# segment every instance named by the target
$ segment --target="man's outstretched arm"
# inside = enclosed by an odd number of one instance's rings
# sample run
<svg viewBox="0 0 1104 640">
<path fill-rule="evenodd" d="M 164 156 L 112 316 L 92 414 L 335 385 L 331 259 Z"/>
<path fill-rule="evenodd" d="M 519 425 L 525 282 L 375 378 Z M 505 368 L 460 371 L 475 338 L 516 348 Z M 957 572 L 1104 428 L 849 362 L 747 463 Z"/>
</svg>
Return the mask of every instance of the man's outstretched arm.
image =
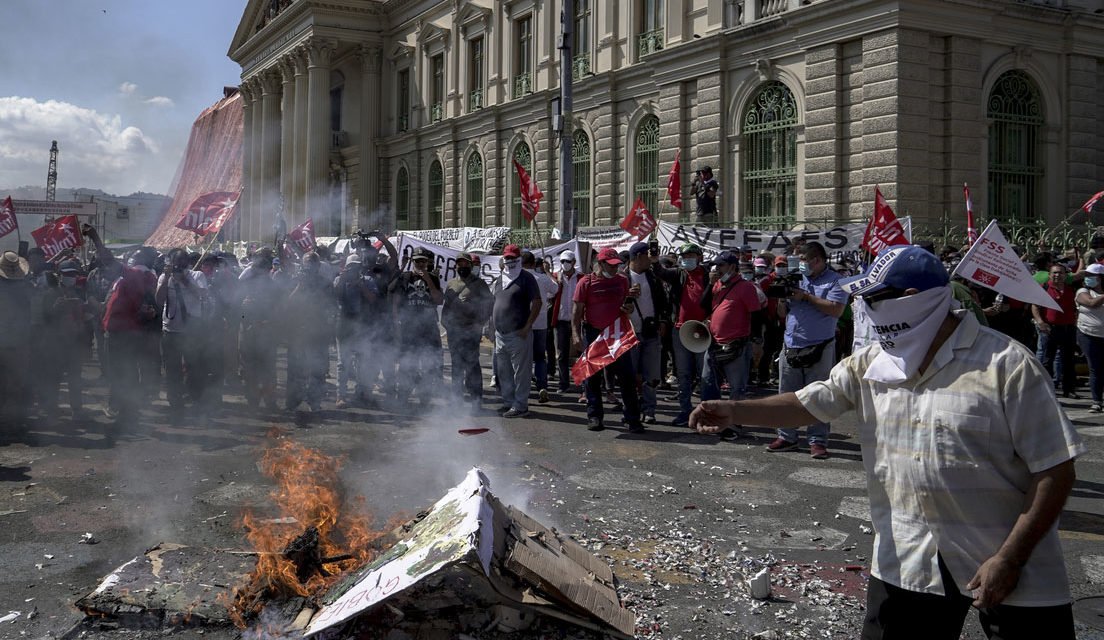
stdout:
<svg viewBox="0 0 1104 640">
<path fill-rule="evenodd" d="M 760 399 L 732 401 L 728 400 L 713 400 L 702 402 L 690 415 L 689 426 L 705 434 L 717 433 L 733 424 L 775 427 L 798 427 L 818 422 L 818 419 L 805 409 L 794 393 L 790 392 Z"/>
</svg>

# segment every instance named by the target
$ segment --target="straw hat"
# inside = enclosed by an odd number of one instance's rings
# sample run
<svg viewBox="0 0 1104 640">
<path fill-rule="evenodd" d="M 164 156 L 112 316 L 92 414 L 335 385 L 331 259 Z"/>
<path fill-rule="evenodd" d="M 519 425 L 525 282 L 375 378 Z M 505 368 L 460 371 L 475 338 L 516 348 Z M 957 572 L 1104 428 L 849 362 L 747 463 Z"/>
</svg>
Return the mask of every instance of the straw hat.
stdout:
<svg viewBox="0 0 1104 640">
<path fill-rule="evenodd" d="M 5 251 L 0 259 L 0 277 L 7 279 L 23 279 L 29 272 L 29 265 L 26 259 L 11 251 Z"/>
</svg>

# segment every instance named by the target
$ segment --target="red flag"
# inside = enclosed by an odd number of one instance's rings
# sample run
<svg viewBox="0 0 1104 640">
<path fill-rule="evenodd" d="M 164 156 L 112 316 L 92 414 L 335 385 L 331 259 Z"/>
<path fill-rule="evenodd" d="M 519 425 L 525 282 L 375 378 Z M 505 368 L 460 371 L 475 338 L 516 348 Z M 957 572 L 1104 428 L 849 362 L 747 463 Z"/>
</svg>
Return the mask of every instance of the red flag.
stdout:
<svg viewBox="0 0 1104 640">
<path fill-rule="evenodd" d="M 0 237 L 4 237 L 18 228 L 18 223 L 15 214 L 12 199 L 9 195 L 0 206 Z"/>
<path fill-rule="evenodd" d="M 302 252 L 313 251 L 316 247 L 316 238 L 314 233 L 312 217 L 308 219 L 294 228 L 287 234 L 287 238 L 293 246 Z"/>
<path fill-rule="evenodd" d="M 535 180 L 534 182 L 520 164 L 515 158 L 514 163 L 518 173 L 520 194 L 522 202 L 522 212 L 526 220 L 531 222 L 536 218 L 539 211 L 540 200 L 544 197 Z"/>
<path fill-rule="evenodd" d="M 677 209 L 681 209 L 683 203 L 681 195 L 681 177 L 680 156 L 681 150 L 676 151 L 676 157 L 668 176 L 668 182 L 667 191 L 671 205 Z"/>
<path fill-rule="evenodd" d="M 648 211 L 642 199 L 638 197 L 629 213 L 625 217 L 620 224 L 621 228 L 638 238 L 643 238 L 650 234 L 657 226 L 654 218 Z"/>
<path fill-rule="evenodd" d="M 1085 202 L 1081 209 L 1088 213 L 1092 213 L 1093 209 L 1098 201 L 1104 198 L 1104 191 L 1100 191 L 1092 196 L 1089 200 Z"/>
<path fill-rule="evenodd" d="M 192 232 L 202 236 L 218 232 L 229 218 L 235 209 L 238 201 L 239 193 L 227 192 L 211 192 L 200 196 L 195 199 L 181 217 L 175 226 Z"/>
<path fill-rule="evenodd" d="M 52 222 L 30 232 L 36 243 L 44 252 L 46 260 L 50 260 L 63 250 L 78 247 L 83 244 L 83 238 L 80 229 L 80 224 L 75 215 L 67 215 L 59 218 Z"/>
<path fill-rule="evenodd" d="M 978 233 L 975 225 L 972 200 L 967 184 L 964 182 L 964 194 L 966 206 L 967 220 L 967 232 L 969 245 L 972 245 L 978 239 Z"/>
<path fill-rule="evenodd" d="M 580 385 L 588 378 L 629 352 L 632 348 L 638 344 L 638 340 L 627 315 L 623 313 L 609 326 L 605 328 L 602 332 L 588 347 L 584 355 L 578 359 L 572 367 L 572 377 L 575 384 Z"/>
<path fill-rule="evenodd" d="M 875 213 L 866 229 L 861 246 L 876 256 L 883 250 L 891 246 L 909 244 L 901 224 L 876 185 L 875 192 Z"/>
</svg>

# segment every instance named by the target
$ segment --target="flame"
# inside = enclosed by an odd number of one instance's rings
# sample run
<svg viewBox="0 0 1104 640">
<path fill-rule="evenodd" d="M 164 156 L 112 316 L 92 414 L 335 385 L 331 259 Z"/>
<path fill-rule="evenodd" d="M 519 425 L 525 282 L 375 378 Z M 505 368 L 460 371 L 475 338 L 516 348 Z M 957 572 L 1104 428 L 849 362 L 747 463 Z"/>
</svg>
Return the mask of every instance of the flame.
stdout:
<svg viewBox="0 0 1104 640">
<path fill-rule="evenodd" d="M 277 486 L 269 495 L 278 513 L 278 517 L 266 519 L 248 511 L 243 514 L 240 524 L 258 557 L 256 568 L 249 575 L 247 584 L 236 589 L 232 597 L 226 599 L 231 617 L 240 628 L 245 628 L 247 619 L 255 619 L 269 600 L 281 600 L 296 596 L 307 597 L 318 595 L 339 579 L 340 575 L 371 561 L 377 552 L 370 544 L 385 532 L 371 529 L 372 516 L 367 512 L 363 496 L 347 502 L 342 491 L 339 475 L 344 459 L 325 455 L 318 451 L 286 439 L 265 450 L 260 465 L 262 473 L 276 482 Z M 286 545 L 310 527 L 316 528 L 319 534 L 319 549 L 323 559 L 347 555 L 353 557 L 323 565 L 328 577 L 314 571 L 305 583 L 300 581 L 296 564 L 282 554 Z"/>
</svg>

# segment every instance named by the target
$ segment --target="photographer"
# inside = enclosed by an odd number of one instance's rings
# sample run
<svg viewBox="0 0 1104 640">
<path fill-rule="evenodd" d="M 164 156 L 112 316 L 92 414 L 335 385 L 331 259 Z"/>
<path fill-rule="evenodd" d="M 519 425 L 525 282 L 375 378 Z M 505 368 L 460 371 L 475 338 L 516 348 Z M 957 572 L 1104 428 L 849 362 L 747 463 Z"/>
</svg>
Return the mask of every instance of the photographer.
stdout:
<svg viewBox="0 0 1104 640">
<path fill-rule="evenodd" d="M 691 192 L 695 199 L 696 207 L 696 217 L 698 223 L 716 223 L 718 213 L 716 200 L 719 190 L 719 182 L 714 178 L 711 166 L 704 166 L 696 172 L 691 185 Z"/>
</svg>

